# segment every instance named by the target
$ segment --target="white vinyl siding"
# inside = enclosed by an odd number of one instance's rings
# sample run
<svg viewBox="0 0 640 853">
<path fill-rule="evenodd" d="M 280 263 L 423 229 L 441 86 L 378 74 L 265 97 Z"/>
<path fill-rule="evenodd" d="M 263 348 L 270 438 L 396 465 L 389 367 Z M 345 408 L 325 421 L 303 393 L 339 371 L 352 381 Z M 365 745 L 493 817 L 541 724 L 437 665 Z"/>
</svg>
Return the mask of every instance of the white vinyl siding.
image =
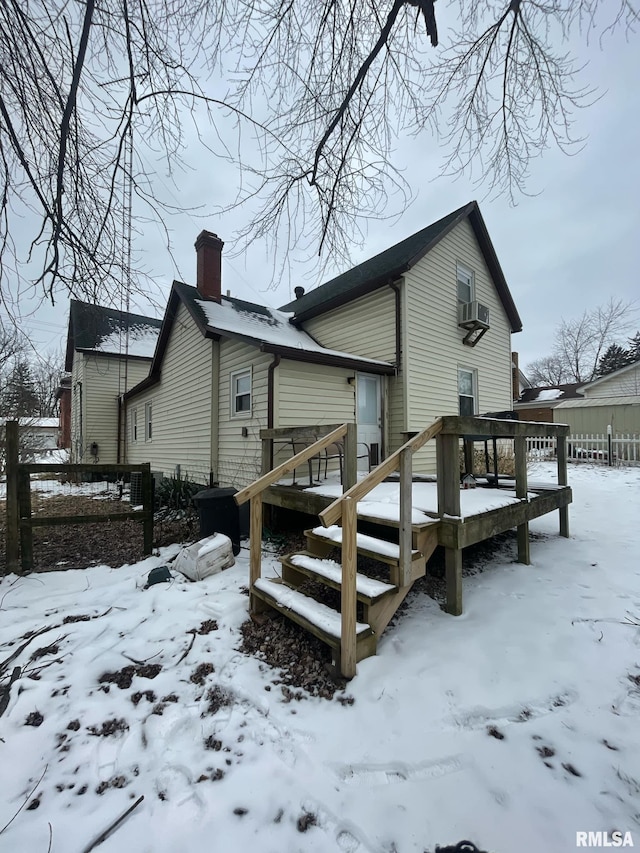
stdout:
<svg viewBox="0 0 640 853">
<path fill-rule="evenodd" d="M 118 442 L 118 397 L 147 376 L 150 364 L 148 359 L 129 359 L 125 367 L 124 359 L 112 356 L 76 353 L 74 359 L 74 372 L 77 361 L 82 361 L 75 376 L 82 376 L 82 387 L 74 389 L 76 381 L 72 375 L 72 420 L 74 425 L 73 456 L 75 462 L 92 462 L 94 458 L 89 450 L 94 442 L 98 445 L 98 454 L 100 464 L 115 464 L 117 460 Z M 80 421 L 74 405 L 82 397 L 82 437 L 81 442 L 79 435 Z"/>
<path fill-rule="evenodd" d="M 407 380 L 407 430 L 421 431 L 441 415 L 459 415 L 458 366 L 474 371 L 476 376 L 476 404 L 478 413 L 511 409 L 511 347 L 509 322 L 469 222 L 464 219 L 404 276 L 407 299 L 404 313 Z M 474 272 L 475 299 L 490 308 L 491 328 L 474 348 L 462 344 L 463 332 L 458 326 L 457 271 L 459 263 Z M 416 455 L 415 466 L 417 471 L 435 472 L 435 444 L 430 442 Z"/>
<path fill-rule="evenodd" d="M 395 291 L 386 286 L 304 323 L 304 329 L 325 347 L 364 357 L 386 361 L 394 363 L 396 358 Z"/>
<path fill-rule="evenodd" d="M 137 410 L 139 420 L 145 413 L 145 435 L 141 433 L 142 426 L 139 422 L 139 440 L 127 446 L 127 463 L 150 462 L 152 470 L 161 472 L 166 476 L 173 476 L 179 464 L 181 476 L 203 484 L 208 483 L 213 464 L 211 446 L 212 393 L 213 375 L 212 367 L 216 343 L 203 337 L 184 306 L 180 303 L 171 331 L 161 367 L 161 376 L 158 382 L 128 401 L 127 414 L 130 426 L 133 409 Z M 152 417 L 152 440 L 142 440 L 146 434 L 146 405 L 151 403 Z"/>
<path fill-rule="evenodd" d="M 588 398 L 595 397 L 640 395 L 640 363 L 636 363 L 616 376 L 605 377 L 600 381 L 591 389 L 587 387 L 581 390 L 584 396 Z"/>
<path fill-rule="evenodd" d="M 251 482 L 260 474 L 261 460 L 261 449 L 260 430 L 267 427 L 267 403 L 268 369 L 274 357 L 260 352 L 257 347 L 238 341 L 223 339 L 220 344 L 219 423 L 217 478 L 221 485 L 239 488 Z M 232 376 L 247 370 L 251 370 L 251 410 L 248 417 L 232 416 Z"/>
<path fill-rule="evenodd" d="M 325 347 L 364 357 L 386 361 L 392 364 L 396 364 L 396 293 L 390 286 L 384 286 L 371 293 L 304 323 L 304 328 Z M 401 377 L 390 376 L 382 380 L 386 387 L 384 419 L 385 433 L 383 440 L 387 452 L 394 450 L 403 442 L 402 431 L 406 429 L 404 413 L 403 383 Z M 404 286 L 401 280 L 395 283 L 400 288 L 402 300 Z"/>
<path fill-rule="evenodd" d="M 277 410 L 275 426 L 284 427 L 308 425 L 338 424 L 355 421 L 355 383 L 351 384 L 347 380 L 354 375 L 354 371 L 347 369 L 283 360 L 278 369 L 277 389 L 278 388 Z"/>
</svg>

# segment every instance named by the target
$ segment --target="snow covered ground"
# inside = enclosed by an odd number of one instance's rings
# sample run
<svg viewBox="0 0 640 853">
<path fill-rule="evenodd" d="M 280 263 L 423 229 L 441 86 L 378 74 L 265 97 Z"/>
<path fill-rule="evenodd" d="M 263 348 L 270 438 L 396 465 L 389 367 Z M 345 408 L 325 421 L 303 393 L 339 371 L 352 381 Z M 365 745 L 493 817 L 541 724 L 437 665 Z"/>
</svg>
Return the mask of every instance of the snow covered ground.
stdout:
<svg viewBox="0 0 640 853">
<path fill-rule="evenodd" d="M 234 568 L 195 584 L 181 578 L 143 590 L 150 568 L 164 563 L 177 548 L 133 566 L 4 578 L 0 584 L 0 664 L 20 648 L 28 632 L 49 627 L 10 662 L 27 670 L 14 684 L 0 726 L 0 851 L 79 853 L 143 794 L 145 799 L 98 849 L 107 853 L 232 853 L 251 850 L 255 853 L 418 853 L 468 838 L 492 853 L 564 853 L 576 849 L 576 831 L 630 832 L 636 848 L 640 843 L 640 469 L 570 468 L 575 501 L 570 510 L 571 540 L 557 538 L 557 512 L 533 522 L 532 567 L 520 566 L 504 551 L 483 572 L 464 579 L 464 616 L 451 618 L 426 596 L 415 595 L 402 619 L 383 636 L 378 656 L 362 662 L 343 699 L 286 701 L 273 670 L 237 651 L 240 625 L 246 617 L 247 551 L 242 551 Z M 531 477 L 547 480 L 553 467 L 539 464 Z M 100 678 L 116 671 L 121 685 Z"/>
</svg>

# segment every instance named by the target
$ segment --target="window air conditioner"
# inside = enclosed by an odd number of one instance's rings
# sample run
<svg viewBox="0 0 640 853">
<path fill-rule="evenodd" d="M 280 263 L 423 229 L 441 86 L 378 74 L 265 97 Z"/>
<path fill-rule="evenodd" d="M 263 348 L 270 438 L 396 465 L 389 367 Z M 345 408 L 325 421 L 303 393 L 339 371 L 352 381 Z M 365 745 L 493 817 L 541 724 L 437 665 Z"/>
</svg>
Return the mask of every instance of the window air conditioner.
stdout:
<svg viewBox="0 0 640 853">
<path fill-rule="evenodd" d="M 486 306 L 476 301 L 470 302 L 459 305 L 459 320 L 458 325 L 464 328 L 488 329 L 490 325 L 489 318 L 489 308 Z"/>
</svg>

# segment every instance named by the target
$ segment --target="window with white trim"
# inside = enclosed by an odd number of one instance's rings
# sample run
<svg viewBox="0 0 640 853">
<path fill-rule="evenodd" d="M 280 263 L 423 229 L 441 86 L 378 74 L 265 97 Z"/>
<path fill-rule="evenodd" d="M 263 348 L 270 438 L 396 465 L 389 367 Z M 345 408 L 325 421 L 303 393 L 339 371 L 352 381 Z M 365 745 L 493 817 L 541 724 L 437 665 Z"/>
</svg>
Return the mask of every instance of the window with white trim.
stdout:
<svg viewBox="0 0 640 853">
<path fill-rule="evenodd" d="M 476 414 L 478 409 L 477 400 L 477 380 L 476 371 L 464 368 L 458 368 L 458 382 L 459 410 L 460 416 L 472 416 Z"/>
<path fill-rule="evenodd" d="M 133 443 L 138 441 L 138 413 L 137 409 L 133 409 L 131 415 L 131 435 Z"/>
<path fill-rule="evenodd" d="M 468 268 L 461 264 L 457 264 L 457 295 L 459 304 L 465 304 L 474 300 L 474 273 Z"/>
<path fill-rule="evenodd" d="M 153 432 L 152 417 L 152 403 L 148 401 L 145 405 L 145 441 L 148 441 L 152 439 Z"/>
<path fill-rule="evenodd" d="M 250 417 L 252 409 L 252 375 L 251 368 L 231 373 L 231 417 Z"/>
</svg>

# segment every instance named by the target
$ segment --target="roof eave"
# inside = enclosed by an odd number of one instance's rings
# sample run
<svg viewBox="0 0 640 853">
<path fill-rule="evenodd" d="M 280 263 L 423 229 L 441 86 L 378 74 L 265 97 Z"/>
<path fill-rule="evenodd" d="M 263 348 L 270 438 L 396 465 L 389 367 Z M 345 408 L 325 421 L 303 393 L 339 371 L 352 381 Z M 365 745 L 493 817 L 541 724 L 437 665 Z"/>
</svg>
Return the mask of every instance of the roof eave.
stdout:
<svg viewBox="0 0 640 853">
<path fill-rule="evenodd" d="M 346 356 L 340 356 L 333 353 L 325 353 L 321 351 L 305 350 L 263 342 L 260 347 L 261 351 L 278 355 L 288 360 L 339 367 L 354 370 L 363 370 L 369 373 L 375 373 L 383 375 L 394 375 L 395 367 L 391 364 L 377 361 L 353 358 Z"/>
</svg>

